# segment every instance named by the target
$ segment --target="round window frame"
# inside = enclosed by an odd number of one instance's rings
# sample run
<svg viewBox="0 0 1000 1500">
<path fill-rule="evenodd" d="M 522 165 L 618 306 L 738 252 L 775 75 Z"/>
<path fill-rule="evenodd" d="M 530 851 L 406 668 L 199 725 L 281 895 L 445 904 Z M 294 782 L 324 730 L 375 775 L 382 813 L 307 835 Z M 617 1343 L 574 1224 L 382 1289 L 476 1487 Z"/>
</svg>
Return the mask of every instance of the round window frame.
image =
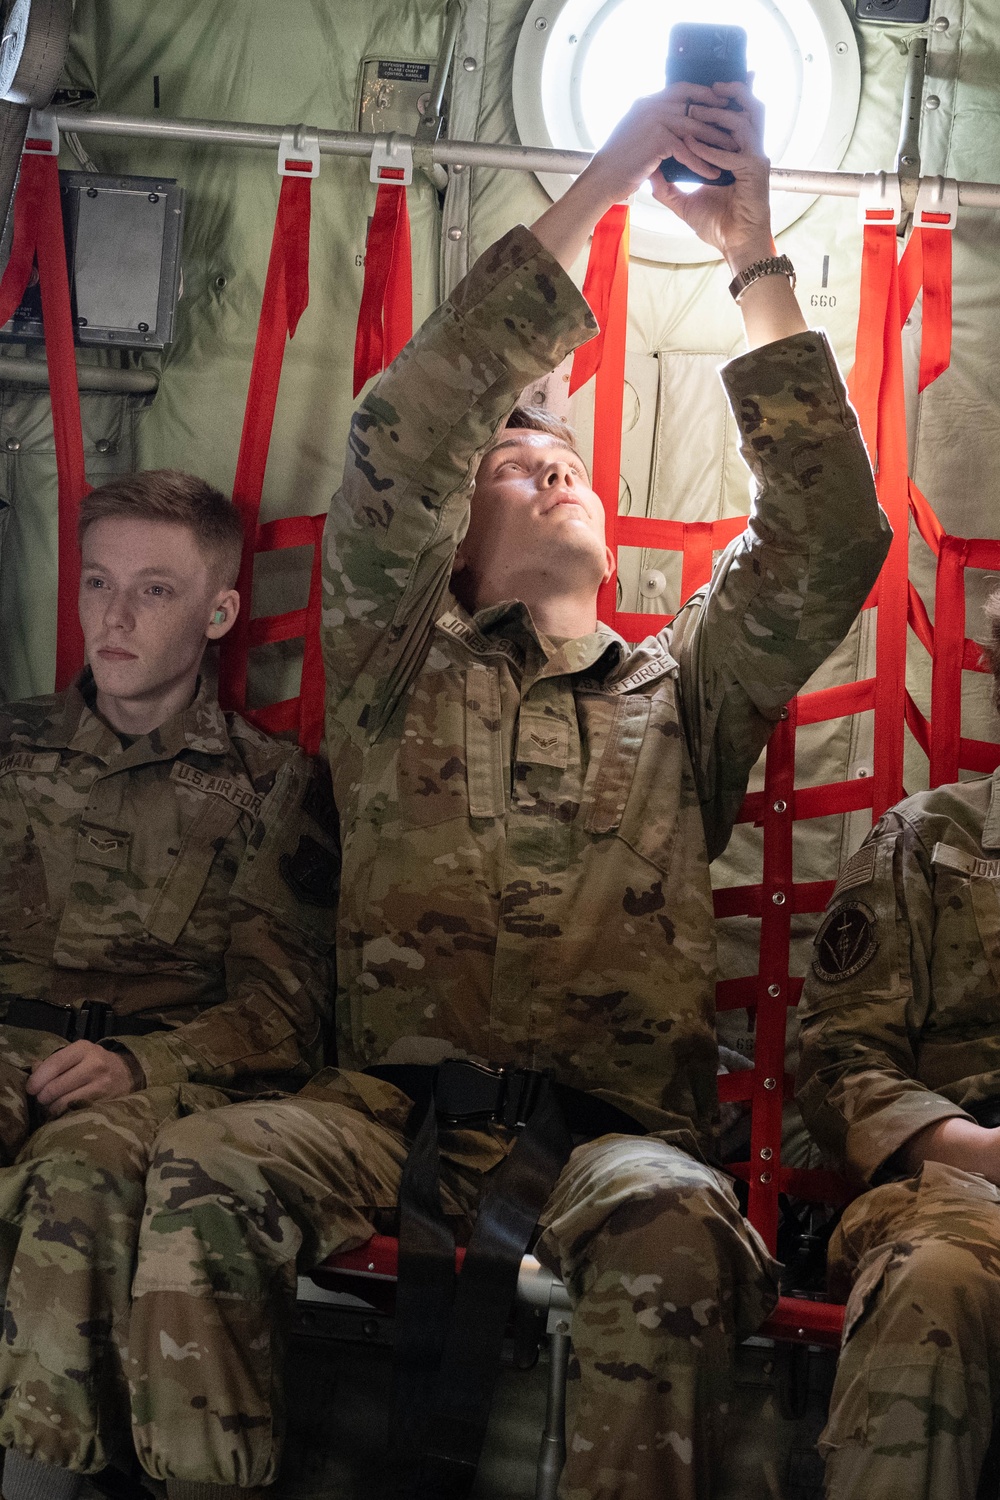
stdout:
<svg viewBox="0 0 1000 1500">
<path fill-rule="evenodd" d="M 543 74 L 550 48 L 568 44 L 564 14 L 570 8 L 576 32 L 583 33 L 609 5 L 609 0 L 533 0 L 520 29 L 512 72 L 512 100 L 518 137 L 524 146 L 571 150 L 590 149 L 580 139 L 574 114 L 577 91 L 573 71 L 579 67 L 573 54 L 566 54 L 564 122 L 573 133 L 555 141 L 546 115 Z M 835 171 L 841 165 L 853 135 L 860 103 L 861 69 L 857 38 L 841 0 L 760 0 L 779 14 L 783 27 L 795 35 L 795 10 L 807 6 L 823 34 L 830 72 L 830 105 L 823 131 L 809 161 L 793 163 L 797 170 Z M 663 207 L 664 225 L 662 232 L 633 222 L 629 246 L 633 257 L 674 264 L 703 264 L 721 259 L 719 253 L 686 231 L 670 233 L 669 225 L 674 219 Z M 773 229 L 776 235 L 797 222 L 819 196 L 776 191 L 771 194 Z M 568 174 L 536 172 L 537 179 L 553 202 L 564 194 L 574 179 Z M 801 98 L 803 81 L 801 73 L 797 84 Z M 775 165 L 794 165 L 783 160 Z"/>
</svg>

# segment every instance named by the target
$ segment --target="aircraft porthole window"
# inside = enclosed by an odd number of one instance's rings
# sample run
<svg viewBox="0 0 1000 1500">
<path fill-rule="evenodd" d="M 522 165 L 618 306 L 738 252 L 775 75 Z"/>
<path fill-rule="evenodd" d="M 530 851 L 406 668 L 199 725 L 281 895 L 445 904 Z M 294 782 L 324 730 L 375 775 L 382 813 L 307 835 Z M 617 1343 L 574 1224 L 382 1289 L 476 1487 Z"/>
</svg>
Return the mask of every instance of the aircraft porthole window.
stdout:
<svg viewBox="0 0 1000 1500">
<path fill-rule="evenodd" d="M 635 98 L 663 87 L 669 31 L 677 21 L 743 25 L 747 33 L 747 61 L 766 109 L 766 148 L 774 166 L 833 171 L 840 165 L 854 130 L 860 94 L 860 64 L 855 36 L 841 0 L 627 0 L 534 0 L 522 26 L 513 69 L 513 104 L 521 143 L 567 150 L 597 150 Z M 714 254 L 644 189 L 637 196 L 632 215 L 632 253 L 642 258 L 693 263 L 711 260 Z M 776 193 L 772 203 L 774 227 L 779 232 L 800 217 L 814 200 L 806 194 Z M 571 179 L 561 174 L 539 173 L 539 180 L 553 199 L 564 193 Z"/>
</svg>

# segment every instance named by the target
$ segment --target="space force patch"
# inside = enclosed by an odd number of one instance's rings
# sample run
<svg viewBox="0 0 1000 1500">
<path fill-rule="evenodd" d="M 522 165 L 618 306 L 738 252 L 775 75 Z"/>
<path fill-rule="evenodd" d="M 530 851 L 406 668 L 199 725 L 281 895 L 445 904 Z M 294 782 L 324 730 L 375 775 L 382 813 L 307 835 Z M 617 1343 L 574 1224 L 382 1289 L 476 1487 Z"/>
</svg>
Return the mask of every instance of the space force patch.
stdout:
<svg viewBox="0 0 1000 1500">
<path fill-rule="evenodd" d="M 878 950 L 875 914 L 862 902 L 852 902 L 835 909 L 825 920 L 816 937 L 812 970 L 817 979 L 825 983 L 835 983 L 851 978 L 862 970 L 871 962 Z"/>
</svg>

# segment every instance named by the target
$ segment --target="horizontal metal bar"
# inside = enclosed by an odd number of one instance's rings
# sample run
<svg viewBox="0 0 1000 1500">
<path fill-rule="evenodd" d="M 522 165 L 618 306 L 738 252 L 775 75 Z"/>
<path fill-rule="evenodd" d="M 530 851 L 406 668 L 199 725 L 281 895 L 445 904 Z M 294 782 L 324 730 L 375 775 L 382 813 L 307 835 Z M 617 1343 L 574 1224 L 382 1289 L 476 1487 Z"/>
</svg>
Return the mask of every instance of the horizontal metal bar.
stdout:
<svg viewBox="0 0 1000 1500">
<path fill-rule="evenodd" d="M 60 130 L 89 134 L 270 149 L 276 151 L 285 126 L 192 119 L 172 119 L 56 110 L 55 117 Z M 524 171 L 576 175 L 591 161 L 591 153 L 444 139 L 429 144 L 401 134 L 398 141 L 413 146 L 415 160 L 462 168 L 478 166 Z M 774 190 L 820 195 L 858 197 L 864 177 L 860 173 L 771 168 L 771 185 Z M 375 138 L 366 133 L 317 130 L 320 154 L 364 158 L 370 157 Z M 1000 185 L 961 181 L 958 185 L 961 206 L 1000 208 Z"/>
<path fill-rule="evenodd" d="M 159 389 L 159 375 L 155 370 L 134 368 L 122 369 L 77 363 L 78 389 L 123 394 L 153 394 Z M 49 384 L 48 366 L 45 360 L 0 356 L 0 385 L 29 385 L 47 388 Z"/>
</svg>

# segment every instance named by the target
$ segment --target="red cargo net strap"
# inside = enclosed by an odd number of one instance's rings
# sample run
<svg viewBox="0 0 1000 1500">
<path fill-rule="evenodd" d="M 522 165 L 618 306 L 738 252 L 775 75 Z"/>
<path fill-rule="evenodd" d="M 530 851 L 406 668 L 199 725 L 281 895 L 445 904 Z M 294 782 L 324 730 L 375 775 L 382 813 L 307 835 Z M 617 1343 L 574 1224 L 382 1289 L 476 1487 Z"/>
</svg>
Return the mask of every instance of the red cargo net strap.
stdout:
<svg viewBox="0 0 1000 1500">
<path fill-rule="evenodd" d="M 80 501 L 89 489 L 85 476 L 82 428 L 58 169 L 58 134 L 37 138 L 31 133 L 38 120 L 33 113 L 21 163 L 20 176 L 14 204 L 14 228 L 11 254 L 0 284 L 0 327 L 7 323 L 19 306 L 37 259 L 50 390 L 58 489 L 56 690 L 64 688 L 83 667 L 84 649 L 78 611 L 80 564 L 77 530 Z"/>
<path fill-rule="evenodd" d="M 244 528 L 244 546 L 237 585 L 242 607 L 232 630 L 223 642 L 220 667 L 220 696 L 225 707 L 240 710 L 246 708 L 248 655 L 250 645 L 254 557 L 258 544 L 258 520 L 286 341 L 294 334 L 309 295 L 309 252 L 311 177 L 283 174 L 255 345 L 233 494 Z"/>
<path fill-rule="evenodd" d="M 249 647 L 297 638 L 303 638 L 303 656 L 300 693 L 297 697 L 248 711 L 246 716 L 259 728 L 271 734 L 297 732 L 299 745 L 309 754 L 317 754 L 322 740 L 324 711 L 324 677 L 320 638 L 322 537 L 326 517 L 323 513 L 308 517 L 281 518 L 258 527 L 258 553 L 307 545 L 313 546 L 308 600 L 304 609 L 252 619 L 250 623 Z"/>
<path fill-rule="evenodd" d="M 399 167 L 385 167 L 378 187 L 374 214 L 369 225 L 366 247 L 363 289 L 357 326 L 354 356 L 353 395 L 357 397 L 365 383 L 388 366 L 412 336 L 412 282 L 410 232 L 404 169 Z M 399 182 L 391 180 L 392 173 L 399 173 Z"/>
<path fill-rule="evenodd" d="M 908 462 L 901 334 L 902 325 L 895 225 L 868 222 L 865 227 L 856 359 L 848 384 L 875 471 L 879 500 L 893 528 L 893 540 L 878 582 L 875 702 L 875 749 L 872 808 L 875 819 L 902 797 L 903 732 L 905 704 L 905 662 L 908 592 Z"/>
</svg>

